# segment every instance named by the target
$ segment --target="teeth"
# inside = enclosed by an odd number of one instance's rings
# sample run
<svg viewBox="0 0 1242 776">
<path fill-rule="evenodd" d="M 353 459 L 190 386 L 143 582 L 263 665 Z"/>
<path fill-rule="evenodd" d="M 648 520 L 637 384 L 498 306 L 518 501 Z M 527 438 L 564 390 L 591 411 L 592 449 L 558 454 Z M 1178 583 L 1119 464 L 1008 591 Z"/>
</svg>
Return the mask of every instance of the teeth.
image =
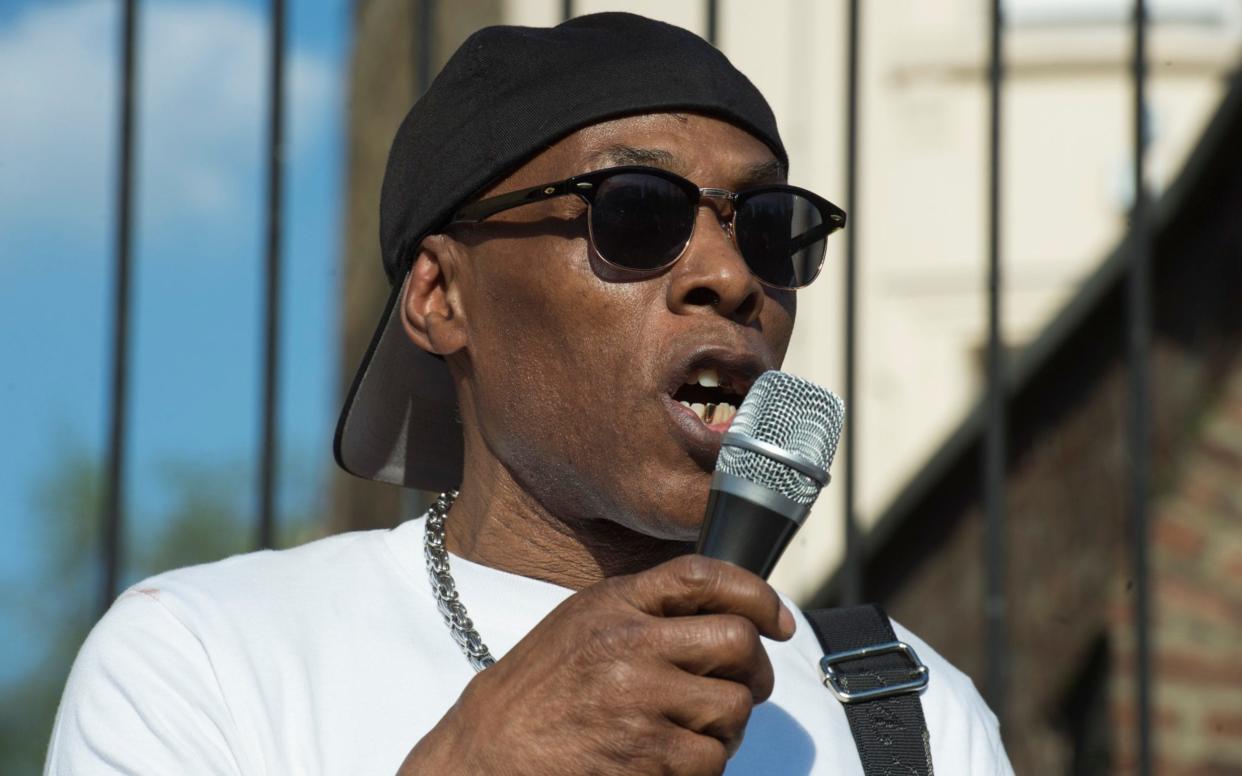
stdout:
<svg viewBox="0 0 1242 776">
<path fill-rule="evenodd" d="M 679 403 L 691 410 L 707 425 L 717 425 L 731 422 L 737 413 L 737 409 L 729 403 L 721 403 L 717 404 L 709 403 L 689 403 L 684 400 Z"/>
<path fill-rule="evenodd" d="M 691 374 L 686 383 L 690 385 L 699 385 L 705 387 L 714 388 L 720 386 L 720 380 L 718 372 L 715 368 L 705 368 Z"/>
</svg>

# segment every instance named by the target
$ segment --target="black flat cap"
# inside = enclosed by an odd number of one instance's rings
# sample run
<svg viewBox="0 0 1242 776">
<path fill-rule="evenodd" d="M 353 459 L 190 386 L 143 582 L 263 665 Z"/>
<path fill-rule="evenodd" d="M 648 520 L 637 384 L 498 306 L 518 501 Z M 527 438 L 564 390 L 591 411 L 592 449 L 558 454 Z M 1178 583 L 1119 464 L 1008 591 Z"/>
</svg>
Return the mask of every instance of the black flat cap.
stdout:
<svg viewBox="0 0 1242 776">
<path fill-rule="evenodd" d="M 405 334 L 395 310 L 411 262 L 423 237 L 441 229 L 457 209 L 552 143 L 585 126 L 621 116 L 667 111 L 688 111 L 715 116 L 741 127 L 768 145 L 783 164 L 788 162 L 770 106 L 750 81 L 717 50 L 695 34 L 674 26 L 627 13 L 602 13 L 579 17 L 552 28 L 497 26 L 480 29 L 463 43 L 401 124 L 390 151 L 380 202 L 380 233 L 383 267 L 393 288 L 377 330 L 353 382 L 337 426 L 334 450 L 338 465 L 356 476 L 435 491 L 457 486 L 461 479 L 462 437 L 453 388 L 444 361 L 417 348 Z"/>
</svg>

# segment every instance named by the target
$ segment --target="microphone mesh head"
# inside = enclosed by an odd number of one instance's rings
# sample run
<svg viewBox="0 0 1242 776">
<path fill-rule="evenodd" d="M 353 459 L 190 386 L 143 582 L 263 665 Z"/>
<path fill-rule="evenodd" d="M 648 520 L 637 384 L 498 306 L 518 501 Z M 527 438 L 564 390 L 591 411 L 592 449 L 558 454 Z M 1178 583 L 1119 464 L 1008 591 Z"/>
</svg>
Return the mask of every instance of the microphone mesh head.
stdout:
<svg viewBox="0 0 1242 776">
<path fill-rule="evenodd" d="M 828 471 L 844 425 L 844 402 L 829 390 L 787 373 L 773 370 L 763 373 L 751 387 L 729 429 L 798 455 Z M 775 491 L 797 503 L 806 505 L 814 501 L 820 489 L 820 483 L 782 463 L 755 452 L 725 445 L 721 448 L 716 469 Z"/>
</svg>

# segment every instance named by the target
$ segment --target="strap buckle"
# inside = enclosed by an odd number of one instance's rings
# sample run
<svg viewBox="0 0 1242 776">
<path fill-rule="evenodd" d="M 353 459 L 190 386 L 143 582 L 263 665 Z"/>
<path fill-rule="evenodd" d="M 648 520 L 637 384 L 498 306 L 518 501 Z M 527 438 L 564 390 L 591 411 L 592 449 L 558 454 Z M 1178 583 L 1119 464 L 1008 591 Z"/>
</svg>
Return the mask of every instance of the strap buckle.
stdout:
<svg viewBox="0 0 1242 776">
<path fill-rule="evenodd" d="M 919 692 L 928 685 L 929 671 L 909 645 L 899 640 L 824 655 L 819 661 L 824 683 L 842 704 L 849 704 L 906 693 Z M 849 676 L 836 669 L 835 665 L 843 662 L 891 653 L 901 653 L 911 664 L 910 678 L 904 681 L 861 690 L 848 690 Z"/>
</svg>

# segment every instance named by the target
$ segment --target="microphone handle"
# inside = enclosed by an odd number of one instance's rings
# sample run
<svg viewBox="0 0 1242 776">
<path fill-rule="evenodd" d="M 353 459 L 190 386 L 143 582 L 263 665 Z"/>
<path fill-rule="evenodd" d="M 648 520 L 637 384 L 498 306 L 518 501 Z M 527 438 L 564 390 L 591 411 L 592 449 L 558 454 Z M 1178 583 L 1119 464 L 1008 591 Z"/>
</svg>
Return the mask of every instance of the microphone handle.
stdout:
<svg viewBox="0 0 1242 776">
<path fill-rule="evenodd" d="M 743 496 L 713 487 L 710 492 L 708 504 L 696 551 L 705 556 L 726 561 L 751 571 L 766 580 L 788 544 L 800 526 L 801 522 Z"/>
</svg>

